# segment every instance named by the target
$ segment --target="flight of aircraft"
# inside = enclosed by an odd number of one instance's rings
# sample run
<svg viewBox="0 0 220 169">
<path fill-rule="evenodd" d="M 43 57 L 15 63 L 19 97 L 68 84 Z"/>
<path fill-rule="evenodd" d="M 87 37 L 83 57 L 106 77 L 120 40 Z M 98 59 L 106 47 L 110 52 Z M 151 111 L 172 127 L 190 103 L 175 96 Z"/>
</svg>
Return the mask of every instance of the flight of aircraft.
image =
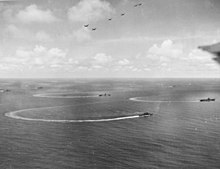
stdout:
<svg viewBox="0 0 220 169">
<path fill-rule="evenodd" d="M 134 7 L 137 7 L 142 5 L 142 3 L 138 3 L 140 4 L 135 4 Z"/>
<path fill-rule="evenodd" d="M 135 8 L 143 5 L 141 4 L 143 3 L 138 3 L 134 5 Z M 89 28 L 89 24 L 85 24 L 84 26 L 85 28 Z M 121 17 L 125 16 L 126 13 L 121 13 L 120 15 Z M 94 27 L 90 29 L 92 30 L 93 31 L 94 31 L 98 28 Z M 108 18 L 108 21 L 112 21 L 112 18 Z"/>
</svg>

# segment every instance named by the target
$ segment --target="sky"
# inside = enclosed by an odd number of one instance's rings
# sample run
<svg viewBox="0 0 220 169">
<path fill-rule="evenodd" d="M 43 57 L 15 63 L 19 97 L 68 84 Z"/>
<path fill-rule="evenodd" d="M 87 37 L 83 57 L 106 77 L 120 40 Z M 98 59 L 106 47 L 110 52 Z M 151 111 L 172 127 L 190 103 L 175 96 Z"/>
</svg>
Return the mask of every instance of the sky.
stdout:
<svg viewBox="0 0 220 169">
<path fill-rule="evenodd" d="M 212 55 L 199 49 L 198 46 L 212 44 L 220 41 L 220 0 L 100 0 L 25 0 L 18 0 L 16 1 L 0 1 L 0 78 L 134 78 L 220 78 L 220 67 L 213 59 Z M 140 6 L 134 7 L 134 5 L 141 3 Z M 126 15 L 121 16 L 122 12 Z"/>
</svg>

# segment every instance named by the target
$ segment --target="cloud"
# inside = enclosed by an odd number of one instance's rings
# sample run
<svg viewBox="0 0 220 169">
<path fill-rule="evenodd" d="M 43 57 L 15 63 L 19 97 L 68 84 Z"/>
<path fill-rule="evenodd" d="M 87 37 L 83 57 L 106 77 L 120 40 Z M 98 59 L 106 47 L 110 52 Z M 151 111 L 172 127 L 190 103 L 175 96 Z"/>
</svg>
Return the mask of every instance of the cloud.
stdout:
<svg viewBox="0 0 220 169">
<path fill-rule="evenodd" d="M 58 48 L 52 48 L 48 49 L 45 47 L 40 45 L 36 45 L 32 50 L 29 50 L 21 48 L 17 49 L 14 56 L 6 57 L 1 58 L 0 61 L 2 64 L 7 65 L 10 67 L 10 65 L 15 65 L 18 67 L 22 67 L 23 69 L 30 68 L 37 68 L 41 67 L 54 68 L 63 67 L 67 65 L 73 65 L 72 61 L 70 64 L 69 60 L 70 59 L 66 57 L 67 53 L 67 52 L 62 50 Z"/>
<path fill-rule="evenodd" d="M 57 21 L 57 19 L 49 9 L 45 10 L 42 10 L 37 7 L 38 6 L 34 4 L 29 6 L 28 6 L 23 10 L 19 11 L 16 16 L 17 19 L 24 23 L 31 23 L 35 22 L 42 23 L 50 23 L 56 21 Z"/>
<path fill-rule="evenodd" d="M 5 39 L 6 38 L 10 38 L 8 37 L 13 38 L 24 39 L 28 41 L 29 41 L 34 39 L 35 41 L 35 37 L 32 36 L 35 36 L 31 31 L 25 28 L 21 28 L 14 24 L 8 24 L 10 25 L 6 25 L 3 30 L 4 34 Z"/>
<path fill-rule="evenodd" d="M 111 6 L 109 2 L 100 0 L 81 0 L 78 4 L 70 8 L 68 12 L 68 17 L 71 21 L 76 22 L 88 22 L 97 21 L 105 18 L 114 13 L 114 9 Z"/>
<path fill-rule="evenodd" d="M 50 35 L 44 31 L 40 31 L 36 33 L 36 40 L 44 42 L 51 41 L 52 41 L 52 39 Z"/>
<path fill-rule="evenodd" d="M 181 75 L 185 74 L 185 75 L 191 72 L 191 73 L 199 76 L 203 74 L 203 72 L 211 71 L 213 72 L 217 70 L 217 68 L 209 54 L 201 51 L 202 50 L 196 49 L 192 49 L 188 52 L 183 50 L 182 46 L 176 44 L 171 40 L 166 40 L 159 44 L 155 44 L 147 50 L 146 61 L 147 68 L 148 68 L 152 70 L 157 70 L 157 72 L 162 74 L 167 71 L 169 75 L 174 75 L 174 73 L 178 74 L 178 71 Z"/>
<path fill-rule="evenodd" d="M 129 65 L 130 63 L 130 61 L 126 59 L 122 59 L 124 60 L 119 60 L 118 63 L 119 65 L 124 66 L 125 65 Z"/>
<path fill-rule="evenodd" d="M 8 24 L 10 25 L 7 25 L 5 29 L 6 33 L 8 33 L 14 36 L 20 36 L 22 33 L 20 29 L 18 28 L 16 28 L 18 27 L 12 24 Z"/>
<path fill-rule="evenodd" d="M 14 38 L 23 39 L 27 41 L 45 42 L 51 42 L 53 39 L 48 33 L 42 30 L 38 31 L 39 32 L 30 31 L 30 30 L 26 28 L 20 27 L 14 24 L 8 24 L 10 25 L 6 25 L 3 30 L 5 38 Z"/>
<path fill-rule="evenodd" d="M 79 42 L 87 41 L 91 39 L 90 31 L 89 30 L 85 28 L 80 28 L 82 29 L 79 29 L 73 32 L 73 38 L 74 38 Z"/>
<path fill-rule="evenodd" d="M 151 48 L 150 47 L 148 51 L 150 54 L 163 56 L 176 57 L 180 56 L 183 52 L 181 47 L 174 44 L 172 40 L 165 40 L 165 42 L 164 40 L 160 46 L 159 46 L 156 44 L 154 44 Z"/>
<path fill-rule="evenodd" d="M 13 20 L 13 16 L 12 15 L 13 13 L 13 9 L 12 9 L 8 8 L 10 9 L 5 9 L 2 14 L 5 21 L 10 22 L 14 21 Z"/>
<path fill-rule="evenodd" d="M 114 60 L 111 55 L 107 55 L 106 53 L 98 53 L 96 54 L 92 57 L 87 57 L 78 61 L 76 65 L 78 66 L 76 67 L 85 67 L 88 69 L 80 69 L 83 70 L 87 70 L 98 69 L 103 68 L 103 70 L 106 69 L 111 68 L 109 67 L 113 66 Z"/>
<path fill-rule="evenodd" d="M 109 55 L 104 54 L 106 53 L 97 53 L 93 58 L 93 62 L 92 60 L 93 64 L 98 65 L 104 65 L 109 63 L 113 60 L 111 56 Z"/>
<path fill-rule="evenodd" d="M 179 62 L 183 56 L 183 51 L 182 46 L 176 44 L 171 40 L 170 41 L 169 39 L 164 41 L 160 44 L 161 45 L 155 44 L 148 49 L 146 57 L 147 61 L 147 63 L 151 68 L 160 69 L 158 68 L 165 70 L 163 71 L 167 70 L 166 67 L 170 67 L 169 68 L 174 66 L 179 65 Z"/>
<path fill-rule="evenodd" d="M 205 63 L 209 62 L 213 62 L 212 59 L 208 53 L 205 53 L 198 49 L 194 49 L 189 53 L 188 57 L 182 58 L 185 60 L 191 61 L 192 63 L 192 61 L 196 62 Z"/>
<path fill-rule="evenodd" d="M 183 53 L 182 48 L 179 46 L 174 44 L 172 40 L 167 40 L 163 41 L 161 45 L 154 44 L 150 49 L 149 47 L 148 53 L 152 55 L 163 56 L 175 58 L 179 56 Z"/>
</svg>

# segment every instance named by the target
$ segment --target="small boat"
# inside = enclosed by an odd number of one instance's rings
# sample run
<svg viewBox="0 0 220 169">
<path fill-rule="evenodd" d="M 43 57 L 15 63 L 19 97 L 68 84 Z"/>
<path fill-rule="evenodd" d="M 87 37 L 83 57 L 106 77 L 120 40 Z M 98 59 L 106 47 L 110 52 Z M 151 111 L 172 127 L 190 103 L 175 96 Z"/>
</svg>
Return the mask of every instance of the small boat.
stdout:
<svg viewBox="0 0 220 169">
<path fill-rule="evenodd" d="M 214 97 L 213 99 L 209 98 L 206 99 L 200 99 L 200 102 L 208 102 L 215 101 Z"/>
<path fill-rule="evenodd" d="M 111 94 L 103 93 L 105 94 L 100 94 L 98 95 L 99 97 L 104 96 L 111 96 Z"/>
<path fill-rule="evenodd" d="M 147 117 L 152 115 L 154 114 L 147 112 L 143 112 L 145 113 L 139 114 L 139 117 Z"/>
</svg>

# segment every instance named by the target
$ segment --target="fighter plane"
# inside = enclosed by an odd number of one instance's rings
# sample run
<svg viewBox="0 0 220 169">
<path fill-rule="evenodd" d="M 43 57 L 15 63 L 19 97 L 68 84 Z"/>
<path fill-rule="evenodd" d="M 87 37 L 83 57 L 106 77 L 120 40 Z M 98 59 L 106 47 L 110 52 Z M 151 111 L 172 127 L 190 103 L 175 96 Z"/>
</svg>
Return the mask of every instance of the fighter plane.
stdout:
<svg viewBox="0 0 220 169">
<path fill-rule="evenodd" d="M 142 5 L 142 3 L 138 3 L 140 4 L 135 4 L 134 7 L 137 7 Z"/>
</svg>

